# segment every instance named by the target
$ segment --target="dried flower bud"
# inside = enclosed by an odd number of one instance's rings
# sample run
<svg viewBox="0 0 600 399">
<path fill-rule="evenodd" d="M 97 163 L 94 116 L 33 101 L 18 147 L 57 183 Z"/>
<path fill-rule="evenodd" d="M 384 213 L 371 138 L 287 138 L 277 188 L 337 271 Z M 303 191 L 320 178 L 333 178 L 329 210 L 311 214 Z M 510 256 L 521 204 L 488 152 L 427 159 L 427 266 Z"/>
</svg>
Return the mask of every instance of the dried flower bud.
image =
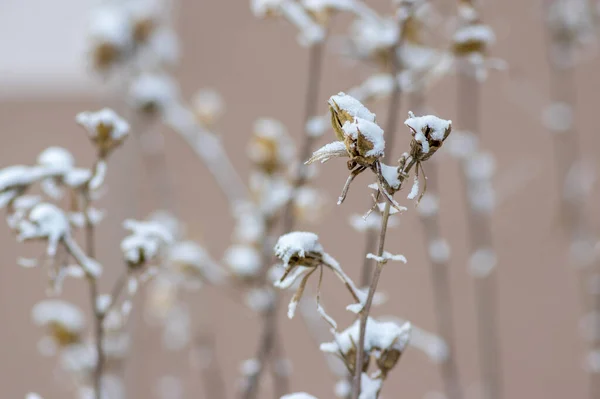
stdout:
<svg viewBox="0 0 600 399">
<path fill-rule="evenodd" d="M 403 123 L 411 129 L 413 137 L 411 144 L 411 156 L 420 161 L 426 161 L 438 150 L 449 135 L 452 127 L 452 121 L 442 119 L 432 115 L 416 117 L 412 112 L 409 112 L 409 118 Z"/>
<path fill-rule="evenodd" d="M 132 82 L 129 89 L 129 102 L 134 108 L 146 114 L 151 115 L 163 112 L 175 101 L 177 101 L 179 95 L 178 88 L 174 81 L 169 75 L 162 73 L 143 73 L 135 78 Z"/>
<path fill-rule="evenodd" d="M 454 35 L 453 40 L 454 54 L 457 56 L 466 56 L 475 53 L 484 55 L 487 53 L 488 49 L 495 41 L 495 36 L 491 28 L 487 25 L 477 23 L 469 24 L 458 29 Z"/>
<path fill-rule="evenodd" d="M 173 238 L 170 232 L 160 223 L 149 221 L 139 221 L 128 219 L 122 225 L 133 233 L 122 240 L 121 247 L 124 257 L 130 268 L 138 268 L 143 266 L 152 261 L 161 254 L 168 244 L 173 243 Z"/>
<path fill-rule="evenodd" d="M 32 311 L 32 317 L 35 324 L 47 328 L 50 336 L 61 348 L 79 342 L 85 326 L 85 319 L 83 314 L 79 308 L 65 301 L 59 300 L 44 300 L 35 305 Z"/>
<path fill-rule="evenodd" d="M 128 135 L 130 128 L 129 124 L 112 110 L 107 108 L 94 112 L 82 112 L 77 115 L 76 121 L 86 129 L 91 139 L 97 147 L 99 158 L 105 158 L 114 149 L 121 145 L 124 140 Z"/>
<path fill-rule="evenodd" d="M 272 174 L 280 171 L 289 164 L 293 157 L 294 153 L 294 146 L 283 124 L 278 121 L 271 119 L 260 119 L 255 122 L 253 135 L 248 147 L 248 154 L 252 162 L 265 173 Z"/>
<path fill-rule="evenodd" d="M 386 375 L 395 365 L 408 343 L 410 335 L 411 327 L 410 323 L 405 323 L 401 326 L 393 322 L 380 322 L 369 317 L 367 320 L 366 333 L 364 344 L 365 361 L 363 371 L 367 371 L 370 358 L 372 354 L 376 358 L 377 364 L 383 375 Z M 340 355 L 344 361 L 349 371 L 353 374 L 355 369 L 356 351 L 356 344 L 359 340 L 360 334 L 360 320 L 358 320 L 345 330 L 339 333 L 335 333 L 335 339 L 331 342 L 321 344 L 320 348 L 322 351 Z"/>
<path fill-rule="evenodd" d="M 342 129 L 343 125 L 347 122 L 354 122 L 354 118 L 360 118 L 371 122 L 375 122 L 375 114 L 371 113 L 362 103 L 353 97 L 342 92 L 339 93 L 331 97 L 328 102 L 331 115 L 331 123 L 339 141 L 345 141 L 345 134 Z"/>
<path fill-rule="evenodd" d="M 323 253 L 323 248 L 319 242 L 319 238 L 316 234 L 308 232 L 291 232 L 280 237 L 277 242 L 274 249 L 276 255 L 283 263 L 283 265 L 288 271 L 297 266 L 313 267 L 318 265 L 321 261 Z M 282 280 L 286 277 L 284 276 Z"/>
<path fill-rule="evenodd" d="M 91 43 L 91 54 L 93 66 L 98 70 L 102 72 L 106 71 L 121 61 L 130 50 L 132 46 L 132 28 L 131 21 L 128 14 L 123 7 L 113 6 L 103 6 L 94 11 L 91 18 L 89 32 L 89 39 Z"/>
<path fill-rule="evenodd" d="M 552 2 L 548 8 L 547 21 L 554 42 L 563 44 L 580 43 L 585 43 L 594 37 L 595 28 L 594 27 L 594 15 L 591 2 L 584 0 L 558 0 Z"/>
<path fill-rule="evenodd" d="M 203 89 L 196 93 L 192 100 L 192 106 L 197 118 L 202 125 L 210 126 L 216 123 L 216 122 L 224 112 L 224 102 L 222 96 L 217 91 L 209 89 Z"/>
<path fill-rule="evenodd" d="M 314 188 L 305 186 L 297 190 L 293 204 L 294 208 L 293 210 L 296 220 L 312 223 L 316 223 L 319 222 L 325 206 L 325 201 L 322 194 Z"/>
</svg>

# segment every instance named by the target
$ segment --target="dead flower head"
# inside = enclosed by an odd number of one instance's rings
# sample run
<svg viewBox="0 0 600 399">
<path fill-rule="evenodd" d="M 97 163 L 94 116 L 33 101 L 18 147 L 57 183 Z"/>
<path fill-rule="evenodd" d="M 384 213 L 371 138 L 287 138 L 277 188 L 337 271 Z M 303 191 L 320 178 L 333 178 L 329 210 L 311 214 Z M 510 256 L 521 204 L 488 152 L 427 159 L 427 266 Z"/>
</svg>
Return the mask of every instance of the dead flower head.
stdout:
<svg viewBox="0 0 600 399">
<path fill-rule="evenodd" d="M 88 111 L 79 113 L 76 117 L 76 121 L 86 129 L 90 138 L 97 147 L 99 158 L 106 158 L 110 153 L 114 149 L 121 145 L 129 133 L 130 127 L 128 123 L 111 109 L 105 108 L 96 112 L 90 112 Z"/>
<path fill-rule="evenodd" d="M 425 193 L 427 179 L 421 163 L 428 160 L 441 147 L 451 131 L 452 127 L 452 121 L 442 119 L 432 115 L 428 115 L 417 117 L 411 112 L 409 112 L 409 118 L 403 123 L 410 128 L 413 138 L 410 145 L 410 154 L 403 154 L 399 161 L 399 170 L 403 171 L 408 169 L 408 165 L 415 165 L 415 175 L 413 187 L 408 197 L 410 200 L 416 198 L 419 193 L 419 169 L 424 174 L 424 186 L 417 200 L 417 205 Z"/>
<path fill-rule="evenodd" d="M 259 170 L 269 175 L 279 172 L 285 171 L 286 166 L 289 165 L 294 156 L 294 145 L 288 134 L 284 125 L 279 121 L 272 119 L 258 119 L 254 125 L 253 134 L 249 143 L 247 152 L 250 158 Z"/>
<path fill-rule="evenodd" d="M 365 361 L 363 363 L 363 372 L 367 371 L 370 359 L 374 358 L 383 378 L 394 368 L 409 342 L 411 331 L 411 324 L 407 322 L 401 325 L 391 322 L 386 322 L 378 321 L 369 317 L 367 320 L 366 333 L 364 344 Z M 333 342 L 323 343 L 320 347 L 321 351 L 338 355 L 344 362 L 350 373 L 354 375 L 356 357 L 357 345 L 359 341 L 360 331 L 360 320 L 358 320 L 345 330 L 339 333 L 335 333 L 335 338 Z"/>
<path fill-rule="evenodd" d="M 324 251 L 317 235 L 313 233 L 296 231 L 281 236 L 274 248 L 275 254 L 282 262 L 284 273 L 274 285 L 279 288 L 284 289 L 292 287 L 298 279 L 301 279 L 297 289 L 288 306 L 288 317 L 293 318 L 297 304 L 302 296 L 309 277 L 318 269 L 320 274 L 316 300 L 317 304 L 317 309 L 321 316 L 326 321 L 336 330 L 337 324 L 331 317 L 327 315 L 320 303 L 320 291 L 324 267 L 330 269 L 343 282 L 355 301 L 360 303 L 365 299 L 364 295 L 344 272 L 337 261 Z"/>
<path fill-rule="evenodd" d="M 32 316 L 33 320 L 36 325 L 45 327 L 49 336 L 58 347 L 65 347 L 80 342 L 85 325 L 85 319 L 81 310 L 75 306 L 65 301 L 54 299 L 56 300 L 44 300 L 35 305 L 32 310 Z"/>
<path fill-rule="evenodd" d="M 385 144 L 383 131 L 375 122 L 375 114 L 371 113 L 364 105 L 354 98 L 344 93 L 340 93 L 331 97 L 329 101 L 331 116 L 331 123 L 338 140 L 328 144 L 314 152 L 312 156 L 305 164 L 309 164 L 318 161 L 325 162 L 333 157 L 350 157 L 347 165 L 351 173 L 346 182 L 338 201 L 340 205 L 345 199 L 350 185 L 356 176 L 367 169 L 371 169 L 376 176 L 381 194 L 396 208 L 401 208 L 392 198 L 393 191 L 384 177 L 380 160 L 384 156 Z"/>
<path fill-rule="evenodd" d="M 163 224 L 153 221 L 140 221 L 129 219 L 124 221 L 123 226 L 127 229 L 131 231 L 131 234 L 121 241 L 121 248 L 125 260 L 130 268 L 137 269 L 145 265 L 163 255 L 168 245 L 173 244 L 173 237 L 171 233 Z"/>
</svg>

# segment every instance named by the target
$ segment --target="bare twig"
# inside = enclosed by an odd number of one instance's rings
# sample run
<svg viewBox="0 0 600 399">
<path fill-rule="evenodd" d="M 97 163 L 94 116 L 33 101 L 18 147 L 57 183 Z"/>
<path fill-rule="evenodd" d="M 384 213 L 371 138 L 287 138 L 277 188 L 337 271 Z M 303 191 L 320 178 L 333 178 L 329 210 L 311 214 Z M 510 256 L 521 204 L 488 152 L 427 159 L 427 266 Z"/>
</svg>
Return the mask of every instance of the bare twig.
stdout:
<svg viewBox="0 0 600 399">
<path fill-rule="evenodd" d="M 102 325 L 103 319 L 102 315 L 97 306 L 98 290 L 98 283 L 96 277 L 88 275 L 87 278 L 89 285 L 90 300 L 94 317 L 94 335 L 96 351 L 97 352 L 96 363 L 93 375 L 93 384 L 95 399 L 102 399 L 102 379 L 105 360 L 105 355 L 103 349 L 104 330 Z M 83 194 L 83 209 L 85 217 L 85 239 L 86 255 L 91 258 L 95 258 L 95 229 L 93 224 L 89 217 L 89 210 L 90 202 L 89 192 Z"/>
<path fill-rule="evenodd" d="M 577 167 L 582 167 L 581 141 L 580 132 L 575 122 L 577 86 L 575 80 L 575 58 L 579 29 L 586 29 L 580 25 L 583 21 L 578 21 L 574 31 L 566 31 L 560 20 L 553 20 L 549 18 L 547 22 L 547 32 L 546 44 L 551 75 L 550 80 L 550 92 L 552 105 L 563 108 L 567 112 L 562 116 L 568 118 L 560 127 L 548 125 L 552 138 L 554 150 L 556 185 L 558 191 L 559 203 L 558 217 L 564 232 L 569 236 L 570 250 L 570 261 L 575 263 L 578 282 L 578 291 L 581 310 L 584 316 L 590 312 L 597 315 L 600 310 L 600 297 L 594 292 L 595 297 L 590 298 L 588 293 L 590 276 L 598 272 L 598 262 L 594 259 L 591 263 L 585 259 L 578 259 L 572 248 L 580 242 L 592 243 L 596 241 L 584 206 L 587 192 L 582 185 L 581 176 L 583 171 L 573 174 Z M 595 371 L 589 371 L 589 397 L 594 399 L 600 397 L 600 374 Z M 600 347 L 600 326 L 596 325 L 593 329 L 592 341 L 589 348 L 592 352 Z M 577 6 L 566 2 L 561 4 L 559 0 L 545 2 L 545 7 L 558 7 L 554 12 L 558 14 L 564 8 Z"/>
<path fill-rule="evenodd" d="M 198 334 L 196 341 L 198 356 L 198 364 L 201 369 L 201 375 L 206 394 L 205 398 L 226 398 L 225 391 L 225 382 L 216 355 L 216 346 L 214 333 L 207 331 L 207 332 Z"/>
<path fill-rule="evenodd" d="M 360 314 L 360 330 L 358 346 L 355 363 L 355 371 L 352 386 L 352 399 L 358 399 L 361 391 L 361 376 L 364 363 L 364 348 L 367 322 L 374 295 L 376 291 L 379 279 L 383 269 L 385 262 L 377 262 L 370 285 L 366 302 Z M 379 258 L 383 255 L 388 224 L 390 213 L 390 202 L 386 202 L 382 217 L 381 226 L 379 237 L 377 255 Z M 413 157 L 410 161 L 399 175 L 399 179 L 402 184 L 409 172 L 416 163 L 416 161 Z"/>
<path fill-rule="evenodd" d="M 275 293 L 273 305 L 265 313 L 263 321 L 263 331 L 261 335 L 257 359 L 260 365 L 258 370 L 250 378 L 243 395 L 243 399 L 252 399 L 256 397 L 259 383 L 267 360 L 272 356 L 273 352 L 282 352 L 283 348 L 278 338 L 277 327 L 277 315 L 280 299 L 279 293 Z M 320 42 L 313 45 L 309 52 L 308 85 L 305 97 L 305 113 L 301 132 L 305 131 L 307 122 L 317 113 L 319 88 L 323 69 L 324 42 Z M 310 156 L 316 136 L 304 133 L 299 158 L 298 174 L 293 183 L 293 190 L 296 191 L 305 185 L 308 177 L 304 161 Z M 296 220 L 294 212 L 295 195 L 292 195 L 285 208 L 282 216 L 283 231 L 287 233 L 293 230 Z M 279 397 L 287 392 L 289 384 L 286 373 L 274 373 L 276 396 Z M 269 246 L 268 251 L 270 256 L 271 250 Z M 276 362 L 282 359 L 272 359 Z"/>
<path fill-rule="evenodd" d="M 499 352 L 499 344 L 497 314 L 497 280 L 495 271 L 491 270 L 488 275 L 475 277 L 475 299 L 479 349 L 479 357 L 485 399 L 498 399 L 502 397 L 502 379 Z M 459 60 L 458 91 L 457 89 L 458 116 L 462 128 L 480 136 L 480 85 L 468 60 Z M 478 212 L 470 205 L 467 214 L 467 225 L 471 255 L 480 250 L 493 248 L 490 219 L 484 212 Z M 463 179 L 463 185 L 468 198 L 470 184 L 465 173 Z M 462 170 L 466 172 L 467 167 L 465 163 Z"/>
<path fill-rule="evenodd" d="M 439 335 L 444 339 L 448 349 L 446 357 L 440 364 L 440 371 L 446 394 L 449 399 L 461 399 L 463 395 L 458 369 L 454 355 L 455 333 L 453 317 L 453 310 L 449 274 L 449 259 L 439 259 L 433 260 L 430 249 L 430 273 L 432 284 L 435 315 Z M 440 220 L 437 211 L 431 214 L 423 215 L 422 220 L 427 243 L 440 242 L 441 238 Z M 434 161 L 428 171 L 428 189 L 427 194 L 436 200 L 440 199 L 439 195 L 437 174 L 439 166 L 438 162 Z M 420 90 L 416 90 L 410 97 L 412 109 L 419 114 L 423 114 L 424 93 Z"/>
<path fill-rule="evenodd" d="M 385 154 L 388 158 L 392 156 L 397 133 L 402 91 L 397 77 L 401 69 L 398 57 L 398 50 L 402 45 L 403 36 L 402 31 L 404 21 L 400 19 L 398 38 L 395 45 L 390 49 L 391 69 L 391 73 L 393 84 L 391 95 L 388 105 L 386 126 L 384 130 Z M 369 229 L 366 233 L 365 244 L 365 251 L 361 275 L 361 287 L 369 286 L 370 270 L 373 264 L 372 260 L 366 257 L 367 253 L 372 253 L 375 247 L 376 243 L 377 232 Z"/>
</svg>

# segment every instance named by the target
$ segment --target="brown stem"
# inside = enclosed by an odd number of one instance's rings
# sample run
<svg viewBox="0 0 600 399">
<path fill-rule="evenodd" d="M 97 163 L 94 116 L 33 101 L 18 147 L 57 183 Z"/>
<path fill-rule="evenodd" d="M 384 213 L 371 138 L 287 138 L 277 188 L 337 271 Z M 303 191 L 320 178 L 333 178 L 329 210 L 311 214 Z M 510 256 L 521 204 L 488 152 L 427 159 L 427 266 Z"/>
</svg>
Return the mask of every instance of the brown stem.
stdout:
<svg viewBox="0 0 600 399">
<path fill-rule="evenodd" d="M 380 262 L 377 262 L 373 275 L 369 289 L 367 300 L 361 313 L 360 326 L 360 330 L 354 378 L 353 382 L 352 399 L 358 399 L 361 391 L 361 377 L 364 361 L 364 346 L 366 331 L 366 325 L 374 295 L 376 291 L 379 279 L 383 269 L 384 263 Z M 386 202 L 382 218 L 382 222 L 379 237 L 379 242 L 377 256 L 382 256 L 384 248 L 388 222 L 390 214 L 390 203 Z"/>
<path fill-rule="evenodd" d="M 398 117 L 401 105 L 401 88 L 397 78 L 401 69 L 397 53 L 398 49 L 402 46 L 402 21 L 400 22 L 399 37 L 394 47 L 390 50 L 391 60 L 391 75 L 393 79 L 393 86 L 390 99 L 388 104 L 387 119 L 384 132 L 385 150 L 385 155 L 390 158 L 393 153 L 395 138 L 397 134 Z M 377 232 L 373 230 L 368 230 L 366 234 L 365 243 L 365 251 L 361 275 L 361 287 L 366 287 L 369 283 L 371 273 L 370 271 L 373 261 L 365 256 L 369 253 L 373 253 L 376 243 Z"/>
<path fill-rule="evenodd" d="M 263 321 L 263 329 L 256 358 L 259 363 L 259 370 L 249 378 L 248 384 L 242 396 L 245 399 L 252 399 L 256 397 L 259 383 L 267 361 L 276 347 L 278 352 L 283 351 L 277 332 L 277 311 L 279 307 L 280 297 L 276 292 L 273 306 L 266 310 Z M 312 46 L 309 51 L 308 84 L 305 100 L 305 112 L 302 129 L 305 132 L 306 124 L 317 112 L 319 90 L 323 67 L 324 41 Z M 300 188 L 306 183 L 307 175 L 303 161 L 309 157 L 314 143 L 315 137 L 305 133 L 300 154 L 299 162 L 298 175 L 294 182 L 294 191 Z M 283 231 L 287 233 L 293 229 L 296 222 L 294 211 L 294 204 L 295 198 L 294 195 L 286 205 L 282 216 L 283 220 Z M 275 383 L 276 394 L 281 396 L 287 392 L 289 384 L 288 377 L 285 373 L 274 373 Z"/>
<path fill-rule="evenodd" d="M 216 355 L 216 345 L 214 333 L 210 331 L 199 334 L 196 340 L 197 349 L 200 359 L 198 359 L 198 363 L 201 369 L 201 377 L 206 394 L 205 398 L 226 398 L 225 391 L 225 382 Z M 204 358 L 208 356 L 208 360 Z"/>
<path fill-rule="evenodd" d="M 445 393 L 449 399 L 462 399 L 463 395 L 458 366 L 454 355 L 455 339 L 455 332 L 453 316 L 453 308 L 449 274 L 449 261 L 435 262 L 430 258 L 430 273 L 433 291 L 434 310 L 438 332 L 445 342 L 448 349 L 447 355 L 444 361 L 440 363 L 440 372 L 444 386 Z M 422 219 L 427 243 L 431 243 L 441 238 L 441 232 L 439 215 L 435 214 Z M 429 187 L 427 193 L 439 199 L 438 179 L 437 179 L 439 163 L 434 161 L 428 171 Z M 425 97 L 423 90 L 418 90 L 410 95 L 411 109 L 417 114 L 424 114 Z"/>
<path fill-rule="evenodd" d="M 103 317 L 97 306 L 98 290 L 98 283 L 97 278 L 88 275 L 87 279 L 89 284 L 90 300 L 94 317 L 94 330 L 95 346 L 97 354 L 97 359 L 95 368 L 93 374 L 93 384 L 95 399 L 102 399 L 102 378 L 105 359 L 102 343 L 104 333 L 102 325 Z M 90 197 L 88 191 L 83 194 L 85 221 L 85 239 L 86 255 L 91 258 L 95 258 L 95 229 L 93 224 L 89 217 Z"/>
<path fill-rule="evenodd" d="M 317 138 L 305 132 L 306 126 L 310 119 L 316 115 L 318 111 L 318 99 L 320 83 L 322 78 L 325 41 L 314 44 L 310 49 L 309 54 L 308 79 L 308 86 L 305 95 L 305 111 L 302 128 L 303 136 L 303 140 L 298 161 L 298 175 L 295 180 L 293 187 L 295 192 L 306 184 L 307 176 L 307 168 L 304 163 L 310 156 L 316 139 Z M 283 228 L 284 232 L 289 232 L 294 228 L 295 220 L 293 209 L 295 201 L 294 195 L 286 205 L 283 215 Z"/>
<path fill-rule="evenodd" d="M 352 385 L 352 399 L 358 399 L 361 391 L 361 377 L 364 361 L 364 347 L 366 331 L 366 325 L 373 299 L 377 288 L 378 282 L 384 266 L 385 262 L 377 262 L 370 285 L 366 302 L 360 314 L 360 329 L 358 346 L 355 363 L 355 372 Z M 379 242 L 376 256 L 381 257 L 384 251 L 385 241 L 390 213 L 390 202 L 386 202 L 382 217 L 381 227 L 379 235 Z M 401 185 L 412 168 L 416 163 L 416 159 L 411 159 L 405 167 L 399 177 Z"/>
<path fill-rule="evenodd" d="M 173 183 L 170 177 L 165 148 L 155 148 L 156 143 L 164 140 L 159 129 L 160 125 L 150 116 L 142 115 L 142 122 L 139 124 L 140 128 L 135 130 L 134 136 L 137 138 L 145 171 L 150 184 L 153 188 L 154 193 L 153 197 L 158 198 L 158 205 L 163 209 L 177 213 L 175 208 L 176 202 L 173 194 L 175 191 L 173 188 Z"/>
<path fill-rule="evenodd" d="M 488 276 L 475 278 L 475 299 L 479 352 L 479 359 L 485 399 L 498 399 L 502 397 L 502 373 L 500 361 L 497 313 L 497 288 L 496 273 L 492 270 Z M 468 60 L 459 60 L 459 71 L 457 97 L 458 106 L 458 118 L 463 128 L 477 135 L 480 135 L 480 85 L 474 75 L 473 67 Z M 493 247 L 490 220 L 486 213 L 478 212 L 469 205 L 467 215 L 467 227 L 471 252 L 472 253 L 480 249 L 488 249 Z M 467 176 L 463 173 L 462 180 L 465 193 L 469 193 L 469 184 Z M 466 170 L 465 164 L 462 171 Z"/>
<path fill-rule="evenodd" d="M 582 161 L 580 132 L 575 123 L 576 118 L 572 118 L 571 125 L 567 131 L 551 131 L 553 142 L 556 183 L 559 199 L 558 219 L 564 232 L 569 235 L 569 239 L 571 243 L 581 240 L 595 240 L 585 208 L 585 198 L 577 196 L 570 198 L 565 197 L 567 180 L 573 176 L 569 173 Z M 547 30 L 547 51 L 551 75 L 550 84 L 551 100 L 554 104 L 558 103 L 565 104 L 571 111 L 572 115 L 576 115 L 576 107 L 577 87 L 574 74 L 575 43 L 570 39 L 554 37 L 550 25 Z M 592 311 L 594 315 L 600 313 L 600 297 L 596 296 L 590 299 L 587 291 L 590 273 L 598 270 L 599 264 L 592 265 L 577 265 L 578 290 L 580 306 L 583 316 Z M 590 372 L 588 381 L 589 387 L 589 398 L 594 399 L 600 397 L 600 375 L 595 372 Z M 600 345 L 600 326 L 595 326 L 593 338 L 589 350 L 597 350 Z"/>
</svg>

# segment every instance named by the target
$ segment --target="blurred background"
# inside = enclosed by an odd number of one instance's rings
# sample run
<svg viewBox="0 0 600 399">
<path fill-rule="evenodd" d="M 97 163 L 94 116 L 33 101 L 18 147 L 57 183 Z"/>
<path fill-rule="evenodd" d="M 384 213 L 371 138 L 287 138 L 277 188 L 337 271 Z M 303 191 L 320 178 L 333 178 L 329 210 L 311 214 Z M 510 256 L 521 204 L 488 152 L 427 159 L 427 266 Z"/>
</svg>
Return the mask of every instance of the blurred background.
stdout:
<svg viewBox="0 0 600 399">
<path fill-rule="evenodd" d="M 579 300 L 578 271 L 568 263 L 569 234 L 560 229 L 558 193 L 552 137 L 542 122 L 542 115 L 550 103 L 552 77 L 547 57 L 543 3 L 539 1 L 482 1 L 482 15 L 498 36 L 491 55 L 508 61 L 509 69 L 490 73 L 480 96 L 482 146 L 494 154 L 497 165 L 495 180 L 498 202 L 492 220 L 493 241 L 497 252 L 498 318 L 504 398 L 582 398 L 589 394 L 585 358 L 589 347 L 581 332 L 583 308 Z M 94 150 L 73 117 L 79 112 L 108 106 L 129 119 L 124 99 L 92 72 L 86 54 L 86 32 L 92 0 L 3 0 L 0 4 L 0 165 L 31 164 L 42 149 L 56 144 L 72 151 L 79 165 L 92 166 Z M 251 166 L 245 152 L 255 119 L 268 116 L 282 121 L 298 143 L 302 134 L 308 51 L 296 43 L 296 28 L 279 19 L 261 20 L 253 16 L 247 1 L 179 1 L 175 10 L 175 27 L 180 37 L 181 57 L 176 72 L 186 99 L 202 88 L 216 89 L 225 100 L 225 113 L 215 127 L 236 168 L 245 179 Z M 42 332 L 31 323 L 30 310 L 45 294 L 48 279 L 44 272 L 17 267 L 17 256 L 38 256 L 41 248 L 17 243 L 13 234 L 4 224 L 0 231 L 0 338 L 0 398 L 20 398 L 32 390 L 48 398 L 67 397 L 68 388 L 56 383 L 55 360 L 40 355 L 36 346 Z M 438 177 L 441 195 L 441 230 L 453 249 L 449 267 L 456 331 L 455 355 L 468 398 L 477 398 L 481 374 L 477 356 L 474 281 L 467 268 L 469 253 L 464 192 L 461 184 L 459 163 L 441 150 Z M 175 213 L 185 221 L 188 236 L 200 241 L 218 260 L 229 245 L 233 224 L 224 196 L 209 173 L 182 139 L 167 128 L 161 128 L 165 138 L 166 161 Z M 101 289 L 107 292 L 122 266 L 119 242 L 126 234 L 121 225 L 125 217 L 142 218 L 161 205 L 141 153 L 138 140 L 130 140 L 111 157 L 107 180 L 108 192 L 98 204 L 108 215 L 98 229 L 98 257 L 105 267 Z M 436 332 L 429 262 L 422 224 L 412 205 L 400 197 L 409 210 L 399 218 L 399 226 L 389 231 L 387 250 L 407 256 L 408 264 L 388 264 L 380 288 L 390 299 L 372 310 L 374 316 L 395 315 L 429 331 Z M 140 307 L 145 296 L 143 292 L 135 299 L 132 354 L 126 364 L 125 379 L 130 398 L 206 398 L 200 370 L 190 360 L 190 350 L 169 351 L 162 349 L 162 331 L 145 323 Z M 215 350 L 229 397 L 235 397 L 241 362 L 254 356 L 261 324 L 249 309 L 214 287 L 206 286 L 202 291 L 185 296 L 193 317 L 191 329 L 209 326 L 215 339 Z M 319 225 L 302 224 L 301 229 L 318 233 L 326 251 L 338 259 L 348 274 L 359 277 L 365 237 L 348 226 L 349 216 L 367 211 L 370 177 L 359 175 L 342 207 L 334 205 L 348 173 L 344 161 L 319 165 L 315 184 L 327 194 L 328 204 Z M 320 398 L 333 397 L 334 380 L 301 318 L 288 320 L 282 311 L 279 317 L 286 357 L 292 362 L 291 391 L 306 391 Z M 576 121 L 582 157 L 594 161 L 597 173 L 599 141 L 597 117 L 600 82 L 597 42 L 586 45 L 574 70 Z M 408 349 L 386 383 L 382 398 L 438 398 L 427 394 L 442 388 L 438 367 L 419 350 Z M 318 109 L 326 114 L 328 97 L 355 86 L 374 72 L 368 66 L 339 57 L 334 39 L 327 45 Z M 453 120 L 455 129 L 462 129 L 457 114 L 456 75 L 450 72 L 427 93 L 427 105 L 433 114 Z M 328 275 L 322 300 L 343 327 L 353 320 L 345 309 L 347 293 Z M 67 280 L 62 296 L 76 303 L 87 304 L 86 286 Z M 594 185 L 584 211 L 595 232 L 598 227 L 598 187 Z M 411 137 L 409 129 L 400 129 L 394 153 L 406 151 Z M 350 18 L 342 16 L 333 20 L 332 35 L 346 31 Z M 369 0 L 374 9 L 390 12 L 389 0 Z M 446 15 L 452 15 L 453 1 L 435 1 Z M 371 108 L 382 121 L 387 108 L 384 100 Z M 410 110 L 406 95 L 398 111 L 402 117 Z M 271 385 L 267 377 L 261 397 L 270 397 Z M 440 36 L 452 34 L 445 22 L 438 27 Z M 333 141 L 329 129 L 318 145 Z"/>
</svg>

